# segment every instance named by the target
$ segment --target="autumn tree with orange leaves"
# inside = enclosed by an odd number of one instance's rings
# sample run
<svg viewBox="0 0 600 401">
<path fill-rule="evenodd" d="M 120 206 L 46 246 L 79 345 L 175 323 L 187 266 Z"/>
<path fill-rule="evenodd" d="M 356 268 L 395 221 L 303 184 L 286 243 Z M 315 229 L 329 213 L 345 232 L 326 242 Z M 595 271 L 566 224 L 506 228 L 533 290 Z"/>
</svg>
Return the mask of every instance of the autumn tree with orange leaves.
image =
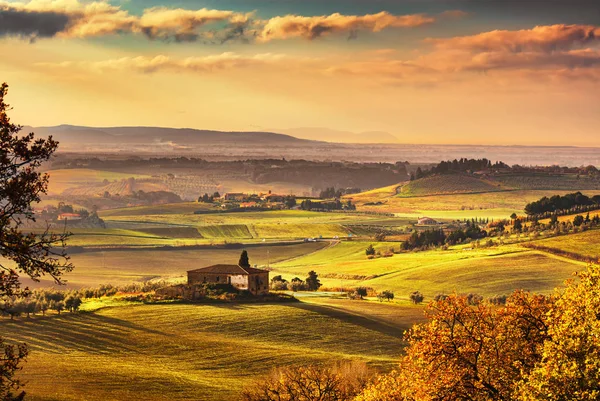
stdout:
<svg viewBox="0 0 600 401">
<path fill-rule="evenodd" d="M 406 334 L 409 345 L 397 371 L 389 375 L 381 377 L 358 397 L 356 401 L 391 401 L 512 400 L 521 378 L 541 360 L 541 345 L 549 338 L 546 316 L 552 306 L 554 298 L 517 291 L 509 298 L 505 306 L 499 308 L 486 301 L 472 307 L 465 296 L 452 295 L 444 300 L 431 302 L 425 311 L 430 322 L 415 327 Z"/>
</svg>

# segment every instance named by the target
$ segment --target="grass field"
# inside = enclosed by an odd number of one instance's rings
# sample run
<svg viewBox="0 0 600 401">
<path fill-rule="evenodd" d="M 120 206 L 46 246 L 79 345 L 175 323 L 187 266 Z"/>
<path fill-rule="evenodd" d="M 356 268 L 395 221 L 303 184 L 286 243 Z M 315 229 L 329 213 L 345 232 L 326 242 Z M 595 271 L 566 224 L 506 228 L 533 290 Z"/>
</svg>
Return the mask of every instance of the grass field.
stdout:
<svg viewBox="0 0 600 401">
<path fill-rule="evenodd" d="M 533 242 L 532 245 L 537 246 L 541 246 L 560 251 L 572 253 L 600 261 L 600 231 L 596 230 L 556 237 Z"/>
<path fill-rule="evenodd" d="M 544 196 L 565 195 L 574 191 L 538 190 L 522 190 L 468 194 L 454 194 L 406 197 L 397 195 L 391 192 L 390 188 L 347 196 L 357 204 L 358 211 L 391 212 L 402 218 L 414 218 L 426 216 L 437 219 L 445 219 L 449 220 L 479 217 L 494 219 L 506 219 L 513 213 L 522 214 L 526 204 L 538 200 Z M 592 196 L 600 192 L 596 191 L 586 191 L 587 195 Z M 371 205 L 380 201 L 382 205 Z"/>
<path fill-rule="evenodd" d="M 299 239 L 311 237 L 317 237 L 332 238 L 336 236 L 347 236 L 352 230 L 348 227 L 354 225 L 367 225 L 401 226 L 409 224 L 409 220 L 391 217 L 387 218 L 380 216 L 355 213 L 324 213 L 292 210 L 282 211 L 250 212 L 210 214 L 199 215 L 183 213 L 141 214 L 140 210 L 148 210 L 148 208 L 133 208 L 133 214 L 129 215 L 125 214 L 128 209 L 104 212 L 100 214 L 110 227 L 142 227 L 146 225 L 153 228 L 158 226 L 189 227 L 197 228 L 202 237 L 210 239 L 234 240 L 247 239 Z M 176 205 L 167 205 L 163 210 L 182 210 L 182 206 Z M 158 210 L 154 206 L 151 210 Z"/>
<path fill-rule="evenodd" d="M 105 179 L 112 182 L 116 180 L 118 181 L 132 177 L 137 179 L 140 178 L 150 178 L 150 176 L 138 174 L 124 173 L 97 170 L 83 169 L 67 169 L 65 170 L 51 170 L 47 172 L 50 176 L 49 193 L 51 195 L 56 195 L 61 194 L 66 190 L 70 188 L 85 186 L 92 184 L 97 184 L 102 183 Z"/>
<path fill-rule="evenodd" d="M 419 290 L 430 299 L 438 293 L 451 293 L 455 291 L 462 293 L 475 292 L 485 296 L 492 296 L 498 294 L 508 294 L 517 289 L 524 289 L 539 292 L 548 292 L 560 285 L 576 271 L 584 267 L 582 263 L 527 249 L 518 245 L 510 245 L 481 249 L 470 250 L 457 248 L 446 251 L 415 252 L 399 254 L 392 257 L 369 260 L 365 257 L 366 242 L 348 242 L 339 244 L 311 254 L 275 264 L 273 274 L 281 274 L 286 278 L 290 279 L 296 276 L 305 277 L 309 270 L 314 270 L 319 274 L 324 285 L 330 287 L 366 286 L 379 290 L 394 290 L 397 297 L 406 299 L 411 292 Z M 386 250 L 391 244 L 378 243 L 375 249 Z"/>
<path fill-rule="evenodd" d="M 181 278 L 185 275 L 185 271 L 220 263 L 233 264 L 237 263 L 241 252 L 241 248 L 230 249 L 210 248 L 200 249 L 175 248 L 170 250 L 166 249 L 124 249 L 75 253 L 71 255 L 75 269 L 65 276 L 71 288 L 93 287 L 103 284 L 123 285 L 128 283 L 144 281 L 155 278 Z M 325 243 L 302 243 L 304 244 L 271 246 L 267 245 L 246 246 L 252 264 L 262 266 L 302 255 L 309 254 L 328 245 Z M 27 280 L 25 284 L 35 287 L 53 285 L 50 281 L 44 280 L 40 283 L 33 283 Z"/>
<path fill-rule="evenodd" d="M 60 316 L 16 320 L 0 319 L 0 326 L 3 336 L 14 342 L 25 341 L 30 345 L 32 352 L 20 376 L 27 384 L 28 399 L 49 401 L 60 400 L 206 400 L 234 400 L 244 386 L 267 374 L 274 366 L 294 366 L 355 360 L 365 361 L 377 369 L 389 370 L 398 359 L 403 345 L 401 338 L 403 331 L 422 316 L 421 308 L 405 305 L 342 300 L 321 302 L 313 300 L 309 303 L 299 303 L 256 305 L 186 305 L 182 304 L 126 306 L 101 309 L 94 313 L 64 314 Z M 310 330 L 305 329 L 310 321 Z"/>
<path fill-rule="evenodd" d="M 492 192 L 506 190 L 511 188 L 492 181 L 482 179 L 467 175 L 436 175 L 413 181 L 412 181 L 401 187 L 398 195 L 404 197 L 425 196 L 443 194 L 456 194 L 473 193 Z"/>
</svg>

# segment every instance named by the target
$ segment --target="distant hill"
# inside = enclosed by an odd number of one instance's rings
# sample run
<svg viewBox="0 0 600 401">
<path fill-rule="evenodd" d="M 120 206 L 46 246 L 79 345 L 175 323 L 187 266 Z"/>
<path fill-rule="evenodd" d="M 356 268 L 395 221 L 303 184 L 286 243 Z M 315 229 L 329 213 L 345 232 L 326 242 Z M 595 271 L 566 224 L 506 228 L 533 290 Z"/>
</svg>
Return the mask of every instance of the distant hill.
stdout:
<svg viewBox="0 0 600 401">
<path fill-rule="evenodd" d="M 513 189 L 495 181 L 483 179 L 464 174 L 449 174 L 445 175 L 436 175 L 409 182 L 401 188 L 398 194 L 401 196 L 411 197 L 416 196 L 425 196 L 443 194 L 475 193 L 490 192 Z"/>
<path fill-rule="evenodd" d="M 277 145 L 311 143 L 310 142 L 287 135 L 269 132 L 228 132 L 204 130 L 150 127 L 108 127 L 102 128 L 66 125 L 50 127 L 24 127 L 25 132 L 33 131 L 39 136 L 46 136 L 51 135 L 61 143 L 61 148 L 79 145 L 103 144 L 118 145 L 160 145 L 184 149 L 189 146 L 193 146 L 209 144 L 213 145 L 226 144 L 254 144 Z"/>
<path fill-rule="evenodd" d="M 379 131 L 374 131 L 358 133 L 347 131 L 333 130 L 333 129 L 318 127 L 301 127 L 303 128 L 283 129 L 278 129 L 268 130 L 292 136 L 301 139 L 323 141 L 341 143 L 398 143 L 399 139 L 390 133 Z"/>
</svg>

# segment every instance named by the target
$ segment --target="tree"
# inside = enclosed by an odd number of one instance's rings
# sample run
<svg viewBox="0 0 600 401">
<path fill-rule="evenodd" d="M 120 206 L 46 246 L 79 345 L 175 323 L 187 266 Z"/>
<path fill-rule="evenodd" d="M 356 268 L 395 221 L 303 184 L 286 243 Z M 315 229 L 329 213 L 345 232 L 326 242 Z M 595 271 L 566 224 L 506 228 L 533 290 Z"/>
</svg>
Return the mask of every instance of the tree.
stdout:
<svg viewBox="0 0 600 401">
<path fill-rule="evenodd" d="M 15 376 L 16 372 L 20 370 L 22 362 L 28 354 L 28 351 L 25 345 L 19 345 L 17 346 L 5 344 L 3 340 L 0 337 L 0 400 L 7 401 L 18 401 L 23 399 L 26 393 L 18 391 L 22 386 L 20 382 Z"/>
<path fill-rule="evenodd" d="M 367 296 L 368 292 L 367 288 L 363 287 L 357 287 L 355 291 L 358 296 L 362 299 Z"/>
<path fill-rule="evenodd" d="M 386 290 L 379 293 L 378 293 L 377 297 L 380 302 L 381 302 L 384 300 L 388 300 L 388 302 L 394 299 L 394 297 L 395 297 L 393 292 L 388 290 Z"/>
<path fill-rule="evenodd" d="M 248 254 L 246 250 L 243 250 L 240 256 L 240 258 L 238 264 L 241 267 L 250 267 L 250 264 Z"/>
<path fill-rule="evenodd" d="M 305 281 L 307 291 L 317 291 L 321 286 L 321 282 L 319 281 L 317 273 L 314 271 L 309 271 L 308 276 Z"/>
<path fill-rule="evenodd" d="M 584 217 L 580 215 L 577 215 L 573 220 L 573 225 L 577 227 L 580 227 L 584 222 Z"/>
<path fill-rule="evenodd" d="M 304 281 L 297 277 L 296 277 L 292 279 L 289 286 L 288 285 L 289 289 L 295 292 L 299 291 L 303 291 L 305 289 L 305 285 Z"/>
<path fill-rule="evenodd" d="M 294 208 L 297 204 L 296 198 L 293 196 L 287 196 L 285 200 L 285 204 L 288 209 L 290 209 Z"/>
<path fill-rule="evenodd" d="M 513 229 L 515 232 L 519 232 L 523 229 L 523 225 L 521 221 L 521 220 L 516 219 L 514 222 Z"/>
<path fill-rule="evenodd" d="M 541 360 L 540 347 L 548 338 L 547 316 L 554 298 L 517 291 L 509 298 L 506 305 L 499 307 L 486 302 L 472 307 L 466 297 L 453 295 L 439 301 L 432 302 L 426 309 L 427 323 L 414 326 L 407 334 L 408 348 L 396 372 L 382 378 L 367 388 L 357 400 L 365 401 L 386 400 L 473 400 L 490 401 L 513 400 L 523 374 L 530 371 Z"/>
<path fill-rule="evenodd" d="M 422 303 L 424 299 L 424 297 L 419 291 L 415 291 L 409 295 L 409 298 L 415 305 L 418 304 Z"/>
<path fill-rule="evenodd" d="M 512 220 L 516 220 L 518 216 L 517 215 L 516 213 L 512 213 L 510 217 Z"/>
<path fill-rule="evenodd" d="M 242 394 L 241 401 L 312 401 L 316 400 L 327 401 L 344 401 L 352 399 L 366 384 L 370 380 L 372 373 L 364 363 L 354 362 L 329 367 L 313 366 L 296 368 L 292 367 L 279 369 L 273 372 L 271 376 L 245 389 Z"/>
<path fill-rule="evenodd" d="M 67 234 L 51 234 L 48 227 L 43 234 L 25 233 L 21 230 L 25 223 L 35 221 L 32 205 L 40 201 L 40 195 L 47 193 L 48 176 L 37 171 L 43 163 L 48 161 L 59 145 L 50 137 L 46 139 L 36 138 L 33 133 L 20 135 L 21 127 L 12 123 L 6 112 L 11 108 L 4 102 L 8 91 L 8 85 L 4 83 L 0 87 L 0 262 L 0 297 L 28 295 L 28 288 L 21 289 L 20 278 L 22 274 L 38 282 L 42 275 L 48 275 L 58 284 L 62 284 L 61 275 L 73 269 L 65 250 Z M 20 386 L 13 376 L 28 352 L 24 346 L 7 345 L 0 339 L 0 365 L 0 398 L 10 400 L 21 396 L 13 394 Z M 2 261 L 13 261 L 14 268 L 7 265 Z"/>
<path fill-rule="evenodd" d="M 371 256 L 375 255 L 376 252 L 375 249 L 371 243 L 367 248 L 365 252 L 367 256 Z"/>
<path fill-rule="evenodd" d="M 549 314 L 548 333 L 549 340 L 545 342 L 541 350 L 542 358 L 533 370 L 521 382 L 519 400 L 525 401 L 542 400 L 554 401 L 563 400 L 582 400 L 586 401 L 597 400 L 600 395 L 600 267 L 595 265 L 589 267 L 587 271 L 579 275 L 579 281 L 569 281 L 565 290 L 560 293 Z"/>
</svg>

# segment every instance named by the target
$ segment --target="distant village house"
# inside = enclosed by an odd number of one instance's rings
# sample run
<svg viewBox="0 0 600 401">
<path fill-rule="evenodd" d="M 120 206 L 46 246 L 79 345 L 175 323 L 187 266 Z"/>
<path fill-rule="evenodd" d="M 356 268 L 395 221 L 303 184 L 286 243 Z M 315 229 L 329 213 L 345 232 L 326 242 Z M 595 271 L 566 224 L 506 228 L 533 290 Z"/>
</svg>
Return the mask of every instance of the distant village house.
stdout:
<svg viewBox="0 0 600 401">
<path fill-rule="evenodd" d="M 82 216 L 80 214 L 72 213 L 61 213 L 63 214 L 59 214 L 57 219 L 60 221 L 67 221 L 65 220 L 72 221 L 77 221 L 82 220 Z"/>
<path fill-rule="evenodd" d="M 236 201 L 241 202 L 246 200 L 246 195 L 243 193 L 226 193 L 223 195 L 223 199 L 226 201 Z"/>
<path fill-rule="evenodd" d="M 237 265 L 230 265 L 220 264 L 189 271 L 187 272 L 188 278 L 188 285 L 199 285 L 208 283 L 217 284 L 227 284 L 231 285 L 239 290 L 246 290 L 255 295 L 269 294 L 269 271 L 265 270 L 248 267 L 241 267 Z"/>
<path fill-rule="evenodd" d="M 431 218 L 427 217 L 423 217 L 418 220 L 418 225 L 437 225 L 438 223 L 437 221 Z"/>
</svg>

